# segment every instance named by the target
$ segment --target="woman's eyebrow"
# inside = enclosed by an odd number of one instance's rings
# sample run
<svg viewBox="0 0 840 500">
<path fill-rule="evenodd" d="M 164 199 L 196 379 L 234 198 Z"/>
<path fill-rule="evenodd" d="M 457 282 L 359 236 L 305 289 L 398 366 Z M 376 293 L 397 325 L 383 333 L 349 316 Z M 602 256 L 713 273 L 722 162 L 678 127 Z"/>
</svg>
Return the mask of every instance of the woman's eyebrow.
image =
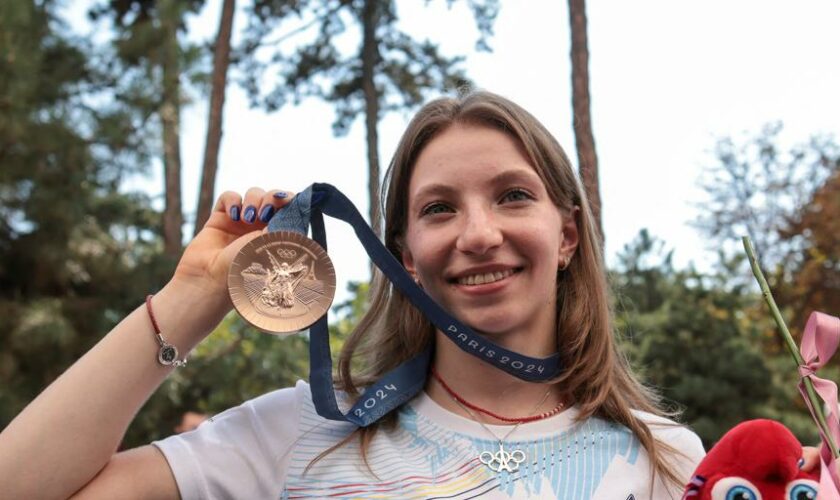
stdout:
<svg viewBox="0 0 840 500">
<path fill-rule="evenodd" d="M 459 190 L 450 185 L 439 183 L 433 183 L 422 186 L 416 193 L 414 197 L 416 199 L 420 199 L 425 197 L 438 196 L 444 196 L 457 194 Z"/>
<path fill-rule="evenodd" d="M 503 172 L 493 177 L 491 182 L 495 184 L 500 184 L 520 182 L 540 182 L 539 176 L 533 170 L 513 169 Z"/>
</svg>

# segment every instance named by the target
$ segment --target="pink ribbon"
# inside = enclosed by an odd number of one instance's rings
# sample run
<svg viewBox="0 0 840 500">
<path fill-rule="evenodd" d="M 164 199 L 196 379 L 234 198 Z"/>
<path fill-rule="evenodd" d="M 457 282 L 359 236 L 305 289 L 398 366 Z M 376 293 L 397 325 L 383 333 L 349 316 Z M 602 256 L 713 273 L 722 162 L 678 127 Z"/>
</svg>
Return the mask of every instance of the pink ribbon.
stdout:
<svg viewBox="0 0 840 500">
<path fill-rule="evenodd" d="M 838 391 L 835 382 L 816 377 L 817 370 L 827 363 L 836 351 L 840 342 L 840 318 L 819 312 L 813 312 L 808 319 L 804 332 L 800 349 L 804 362 L 798 369 L 801 377 L 798 387 L 815 421 L 817 421 L 817 415 L 807 395 L 804 381 L 806 377 L 812 381 L 815 391 L 825 404 L 828 430 L 835 444 L 840 447 L 840 411 L 838 407 Z M 823 444 L 820 448 L 821 469 L 818 500 L 840 500 L 840 478 L 837 473 L 835 459 L 831 450 L 828 437 L 820 426 L 820 432 Z"/>
</svg>

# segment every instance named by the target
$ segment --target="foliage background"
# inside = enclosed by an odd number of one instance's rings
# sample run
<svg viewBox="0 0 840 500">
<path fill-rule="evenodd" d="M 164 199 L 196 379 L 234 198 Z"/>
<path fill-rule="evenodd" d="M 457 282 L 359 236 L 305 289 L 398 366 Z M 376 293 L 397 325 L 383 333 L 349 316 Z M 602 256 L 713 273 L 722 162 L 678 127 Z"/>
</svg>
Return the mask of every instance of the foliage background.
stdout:
<svg viewBox="0 0 840 500">
<path fill-rule="evenodd" d="M 159 34 L 142 29 L 140 21 L 170 14 L 177 32 L 179 89 L 175 106 L 206 98 L 212 46 L 186 40 L 187 21 L 204 3 L 191 1 L 172 12 L 156 8 L 164 3 L 125 0 L 99 3 L 92 13 L 100 27 L 95 37 L 76 33 L 61 16 L 57 2 L 12 0 L 0 4 L 0 429 L 34 397 L 170 275 L 178 255 L 166 251 L 162 206 L 147 192 L 128 181 L 158 168 L 165 153 L 163 71 Z M 747 137 L 722 137 L 715 143 L 701 184 L 708 196 L 696 222 L 697 231 L 720 250 L 710 271 L 674 265 L 672 243 L 660 240 L 643 231 L 623 248 L 611 270 L 619 332 L 630 360 L 709 445 L 734 424 L 750 417 L 780 418 L 806 443 L 817 439 L 794 385 L 797 378 L 742 259 L 730 242 L 739 234 L 752 234 L 780 302 L 795 332 L 812 309 L 840 314 L 840 150 L 833 138 L 818 133 L 793 147 L 781 143 L 781 123 L 771 123 Z M 196 351 L 187 368 L 175 372 L 144 407 L 123 442 L 127 448 L 170 434 L 185 411 L 217 412 L 268 391 L 290 385 L 307 375 L 307 340 L 304 334 L 281 338 L 259 334 L 231 314 Z M 254 78 L 242 82 L 257 103 L 272 109 L 310 96 L 336 105 L 336 132 L 343 133 L 362 108 L 354 58 L 339 57 L 330 37 L 338 24 L 355 19 L 330 12 L 318 38 L 295 54 L 260 60 L 256 50 L 268 22 L 341 6 L 341 2 L 296 2 L 296 9 L 268 9 L 286 4 L 253 2 L 249 35 L 232 60 L 235 66 L 280 74 L 269 86 Z M 388 53 L 405 63 L 404 53 L 423 52 L 436 72 L 402 71 L 395 62 L 387 66 L 390 97 L 383 109 L 411 109 L 430 92 L 467 78 L 458 55 L 440 55 L 434 45 L 415 45 L 391 30 Z M 351 283 L 347 301 L 333 310 L 334 351 L 364 309 L 367 284 Z M 492 10 L 475 13 L 484 44 L 492 47 Z M 836 362 L 826 372 L 837 380 Z M 411 80 L 427 74 L 425 83 Z"/>
</svg>

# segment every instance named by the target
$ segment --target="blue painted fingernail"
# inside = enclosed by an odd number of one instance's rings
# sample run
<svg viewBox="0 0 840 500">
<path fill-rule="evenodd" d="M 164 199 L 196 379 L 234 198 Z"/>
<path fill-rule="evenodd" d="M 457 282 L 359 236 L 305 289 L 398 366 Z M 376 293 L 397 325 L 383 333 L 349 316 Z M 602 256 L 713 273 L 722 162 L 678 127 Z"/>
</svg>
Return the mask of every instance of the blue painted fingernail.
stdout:
<svg viewBox="0 0 840 500">
<path fill-rule="evenodd" d="M 266 223 L 270 220 L 274 212 L 274 207 L 270 205 L 266 205 L 268 206 L 263 207 L 259 218 L 261 222 Z"/>
<path fill-rule="evenodd" d="M 245 210 L 243 215 L 243 219 L 248 223 L 253 223 L 255 219 L 256 215 L 256 209 L 253 205 L 249 205 Z"/>
<path fill-rule="evenodd" d="M 235 222 L 238 222 L 240 219 L 240 207 L 237 205 L 230 207 L 230 215 L 231 219 Z"/>
<path fill-rule="evenodd" d="M 278 199 L 283 199 L 287 198 L 288 194 L 286 192 L 282 191 L 275 192 L 273 196 Z"/>
</svg>

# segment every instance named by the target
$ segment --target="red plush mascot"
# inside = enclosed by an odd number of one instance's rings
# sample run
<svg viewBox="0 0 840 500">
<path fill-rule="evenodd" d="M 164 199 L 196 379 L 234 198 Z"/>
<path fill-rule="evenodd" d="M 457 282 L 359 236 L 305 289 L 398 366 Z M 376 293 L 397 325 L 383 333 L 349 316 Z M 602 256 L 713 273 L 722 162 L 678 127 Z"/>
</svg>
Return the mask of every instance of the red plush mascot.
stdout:
<svg viewBox="0 0 840 500">
<path fill-rule="evenodd" d="M 743 422 L 726 433 L 699 464 L 691 481 L 685 489 L 683 500 L 816 500 L 818 491 L 819 469 L 807 474 L 800 469 L 802 462 L 802 448 L 799 442 L 787 428 L 778 422 L 763 419 Z"/>
</svg>

